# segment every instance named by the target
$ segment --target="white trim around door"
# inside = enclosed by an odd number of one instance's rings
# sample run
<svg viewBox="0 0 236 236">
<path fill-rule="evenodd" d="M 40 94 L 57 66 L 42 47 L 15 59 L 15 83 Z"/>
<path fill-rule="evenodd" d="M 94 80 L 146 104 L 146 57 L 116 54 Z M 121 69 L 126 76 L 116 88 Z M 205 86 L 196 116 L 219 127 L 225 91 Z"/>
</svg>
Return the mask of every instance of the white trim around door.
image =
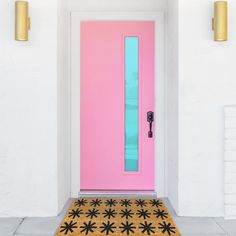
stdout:
<svg viewBox="0 0 236 236">
<path fill-rule="evenodd" d="M 80 22 L 83 21 L 155 21 L 155 191 L 158 197 L 166 197 L 165 186 L 165 127 L 165 75 L 165 56 L 165 50 L 164 37 L 165 33 L 164 28 L 164 14 L 161 12 L 71 12 L 70 27 L 70 82 L 69 80 L 70 88 L 70 133 L 70 142 L 71 176 L 71 197 L 78 197 L 80 190 L 80 45 Z"/>
</svg>

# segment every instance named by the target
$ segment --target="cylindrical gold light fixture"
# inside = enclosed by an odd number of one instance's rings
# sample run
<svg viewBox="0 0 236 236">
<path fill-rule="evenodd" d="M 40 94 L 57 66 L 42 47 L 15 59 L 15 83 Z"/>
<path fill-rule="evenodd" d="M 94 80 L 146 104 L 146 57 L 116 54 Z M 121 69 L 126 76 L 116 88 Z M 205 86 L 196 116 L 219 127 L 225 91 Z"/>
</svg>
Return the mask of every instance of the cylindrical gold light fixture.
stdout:
<svg viewBox="0 0 236 236">
<path fill-rule="evenodd" d="M 15 4 L 15 40 L 20 41 L 28 41 L 28 32 L 30 28 L 30 19 L 28 16 L 28 2 L 26 1 L 16 1 Z"/>
<path fill-rule="evenodd" d="M 214 4 L 214 17 L 213 21 L 214 39 L 216 41 L 227 41 L 228 39 L 228 25 L 227 21 L 228 16 L 227 7 L 227 1 L 216 1 Z"/>
</svg>

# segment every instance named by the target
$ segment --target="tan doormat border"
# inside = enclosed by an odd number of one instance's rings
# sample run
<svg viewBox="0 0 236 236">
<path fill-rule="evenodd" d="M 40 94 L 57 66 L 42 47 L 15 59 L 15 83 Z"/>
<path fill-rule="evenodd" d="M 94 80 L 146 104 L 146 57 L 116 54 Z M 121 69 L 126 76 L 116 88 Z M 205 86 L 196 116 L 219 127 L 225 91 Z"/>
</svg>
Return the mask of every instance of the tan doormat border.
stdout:
<svg viewBox="0 0 236 236">
<path fill-rule="evenodd" d="M 140 236 L 148 235 L 159 236 L 173 236 L 171 235 L 179 236 L 180 234 L 170 214 L 164 204 L 160 199 L 149 199 L 101 198 L 79 198 L 73 202 L 57 231 L 55 236 L 62 236 L 66 235 L 71 236 L 85 236 L 83 235 L 100 236 L 108 235 L 115 236 L 123 236 L 127 235 Z"/>
</svg>

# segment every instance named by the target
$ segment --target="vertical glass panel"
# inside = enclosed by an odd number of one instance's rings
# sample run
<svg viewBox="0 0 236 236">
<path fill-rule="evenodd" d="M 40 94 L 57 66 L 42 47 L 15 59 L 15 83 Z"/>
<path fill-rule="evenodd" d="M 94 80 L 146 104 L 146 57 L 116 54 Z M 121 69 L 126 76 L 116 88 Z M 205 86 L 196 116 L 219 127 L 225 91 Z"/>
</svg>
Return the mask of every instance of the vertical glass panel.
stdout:
<svg viewBox="0 0 236 236">
<path fill-rule="evenodd" d="M 139 50 L 139 41 L 138 37 L 125 37 L 125 171 L 138 171 L 138 78 Z"/>
</svg>

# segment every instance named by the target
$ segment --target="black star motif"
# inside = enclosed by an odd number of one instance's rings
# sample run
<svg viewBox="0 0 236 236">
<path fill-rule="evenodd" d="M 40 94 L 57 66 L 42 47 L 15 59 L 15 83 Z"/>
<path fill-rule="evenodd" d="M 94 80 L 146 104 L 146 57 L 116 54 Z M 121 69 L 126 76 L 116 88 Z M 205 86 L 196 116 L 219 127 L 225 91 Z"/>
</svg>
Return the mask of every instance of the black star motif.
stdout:
<svg viewBox="0 0 236 236">
<path fill-rule="evenodd" d="M 126 207 L 131 206 L 132 202 L 131 204 L 131 200 L 123 199 L 125 200 L 121 200 L 120 204 L 122 205 L 120 206 L 125 206 Z"/>
<path fill-rule="evenodd" d="M 160 227 L 157 228 L 162 229 L 162 233 L 163 233 L 167 232 L 169 236 L 170 235 L 171 235 L 172 232 L 174 235 L 175 231 L 174 232 L 175 227 L 170 225 L 172 224 L 171 223 L 165 224 L 167 223 L 163 221 L 163 223 L 159 223 Z"/>
<path fill-rule="evenodd" d="M 150 204 L 153 206 L 159 207 L 160 206 L 161 207 L 163 205 L 161 201 L 160 200 L 152 199 L 154 200 L 150 200 Z"/>
<path fill-rule="evenodd" d="M 80 206 L 85 206 L 85 205 L 87 202 L 87 200 L 83 199 L 79 199 L 75 202 L 75 206 L 82 207 Z"/>
<path fill-rule="evenodd" d="M 146 206 L 147 202 L 146 204 L 145 200 L 139 199 L 140 200 L 135 200 L 136 207 L 137 206 L 142 206 L 140 207 Z"/>
<path fill-rule="evenodd" d="M 126 210 L 121 210 L 121 213 L 120 214 L 123 219 L 125 217 L 127 220 L 129 217 L 132 218 L 132 215 L 135 214 L 130 211 L 132 210 L 130 210 L 124 209 Z"/>
<path fill-rule="evenodd" d="M 152 214 L 148 212 L 148 210 L 141 209 L 140 211 L 139 209 L 137 213 L 136 213 L 139 217 L 139 218 L 143 217 L 144 219 L 149 218 L 150 218 L 150 214 Z"/>
<path fill-rule="evenodd" d="M 163 218 L 168 218 L 168 213 L 163 210 L 157 209 L 159 210 L 154 210 L 154 213 L 153 213 L 158 219 L 159 217 L 163 220 L 165 219 Z"/>
<path fill-rule="evenodd" d="M 113 207 L 111 206 L 116 206 L 117 202 L 116 200 L 110 199 L 108 200 L 106 200 L 105 205 L 108 206 Z"/>
<path fill-rule="evenodd" d="M 83 230 L 79 231 L 82 232 L 80 233 L 85 232 L 86 236 L 89 232 L 92 232 L 93 234 L 94 230 L 92 230 L 98 227 L 94 225 L 96 225 L 95 221 L 94 223 L 91 223 L 91 221 L 87 222 L 89 223 L 84 222 L 83 224 L 84 225 L 79 227 Z"/>
<path fill-rule="evenodd" d="M 142 231 L 142 233 L 148 232 L 147 233 L 149 236 L 151 233 L 155 233 L 154 229 L 156 228 L 153 226 L 152 227 L 152 223 L 150 223 L 148 224 L 146 220 L 143 225 L 143 223 L 140 223 L 140 227 L 139 227 Z"/>
<path fill-rule="evenodd" d="M 73 229 L 77 228 L 76 224 L 78 223 L 76 222 L 70 221 L 69 225 L 66 221 L 60 228 L 61 228 L 60 232 L 64 232 L 65 236 L 70 230 L 71 234 L 73 231 Z"/>
<path fill-rule="evenodd" d="M 76 210 L 72 209 L 72 211 L 68 213 L 68 216 L 73 218 L 73 220 L 76 216 L 77 217 L 79 218 L 82 213 L 83 215 L 83 211 L 77 208 Z"/>
<path fill-rule="evenodd" d="M 116 210 L 108 209 L 110 210 L 105 210 L 105 212 L 101 214 L 104 214 L 104 218 L 108 217 L 109 220 L 112 216 L 114 219 L 116 214 L 118 214 L 114 211 Z"/>
<path fill-rule="evenodd" d="M 128 235 L 131 233 L 129 232 L 134 233 L 134 230 L 132 230 L 136 228 L 133 223 L 128 223 L 128 221 L 125 222 L 127 223 L 121 223 L 122 226 L 118 227 L 123 230 L 121 231 L 122 233 L 126 232 L 127 236 Z"/>
<path fill-rule="evenodd" d="M 108 223 L 101 223 L 104 225 L 99 227 L 102 229 L 101 233 L 106 232 L 106 235 L 109 235 L 110 231 L 112 233 L 114 233 L 114 232 L 113 228 L 114 229 L 117 227 L 113 225 L 116 223 L 110 223 L 110 221 L 106 222 Z"/>
<path fill-rule="evenodd" d="M 90 208 L 87 213 L 86 211 L 86 217 L 90 217 L 91 220 L 93 217 L 96 217 L 97 219 L 98 215 L 99 213 L 100 215 L 99 210 L 94 209 L 90 210 Z"/>
<path fill-rule="evenodd" d="M 99 206 L 103 203 L 102 202 L 100 199 L 94 199 L 96 200 L 92 200 L 90 203 L 90 206 L 95 206 L 93 207 Z"/>
</svg>

